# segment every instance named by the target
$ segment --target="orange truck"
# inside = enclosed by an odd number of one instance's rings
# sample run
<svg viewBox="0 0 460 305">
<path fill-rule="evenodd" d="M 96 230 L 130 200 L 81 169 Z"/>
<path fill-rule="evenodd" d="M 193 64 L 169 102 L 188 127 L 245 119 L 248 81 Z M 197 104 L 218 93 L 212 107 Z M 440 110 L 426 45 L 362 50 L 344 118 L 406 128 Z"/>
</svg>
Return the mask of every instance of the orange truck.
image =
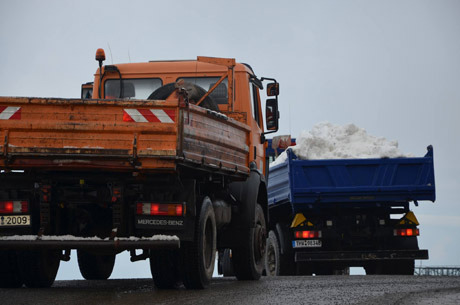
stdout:
<svg viewBox="0 0 460 305">
<path fill-rule="evenodd" d="M 216 251 L 231 249 L 235 275 L 240 280 L 257 280 L 263 271 L 264 265 L 267 218 L 267 166 L 265 134 L 278 130 L 278 104 L 279 84 L 272 78 L 257 78 L 250 66 L 231 59 L 206 57 L 183 61 L 157 61 L 104 66 L 105 55 L 101 48 L 95 55 L 100 64 L 92 84 L 85 84 L 82 89 L 82 99 L 0 97 L 0 283 L 0 287 L 48 287 L 53 284 L 61 260 L 69 261 L 72 248 L 77 250 L 79 268 L 84 279 L 107 279 L 111 274 L 117 253 L 129 250 L 132 261 L 149 259 L 154 284 L 160 288 L 171 288 L 183 283 L 186 288 L 201 289 L 208 285 L 213 273 Z M 264 127 L 260 92 L 267 79 L 267 96 Z M 92 99 L 85 98 L 92 89 Z"/>
</svg>

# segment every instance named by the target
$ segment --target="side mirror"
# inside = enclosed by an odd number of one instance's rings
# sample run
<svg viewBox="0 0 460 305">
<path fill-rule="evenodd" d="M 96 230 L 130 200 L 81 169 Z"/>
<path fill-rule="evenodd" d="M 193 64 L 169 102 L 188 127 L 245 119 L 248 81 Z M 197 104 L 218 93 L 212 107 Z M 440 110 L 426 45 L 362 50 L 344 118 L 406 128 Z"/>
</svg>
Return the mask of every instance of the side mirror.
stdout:
<svg viewBox="0 0 460 305">
<path fill-rule="evenodd" d="M 275 82 L 276 83 L 271 83 L 267 84 L 267 96 L 278 96 L 279 94 L 279 83 Z"/>
<path fill-rule="evenodd" d="M 265 110 L 266 118 L 266 124 L 267 130 L 272 131 L 277 131 L 279 127 L 279 118 L 278 103 L 277 99 L 267 99 L 266 104 L 266 112 Z"/>
</svg>

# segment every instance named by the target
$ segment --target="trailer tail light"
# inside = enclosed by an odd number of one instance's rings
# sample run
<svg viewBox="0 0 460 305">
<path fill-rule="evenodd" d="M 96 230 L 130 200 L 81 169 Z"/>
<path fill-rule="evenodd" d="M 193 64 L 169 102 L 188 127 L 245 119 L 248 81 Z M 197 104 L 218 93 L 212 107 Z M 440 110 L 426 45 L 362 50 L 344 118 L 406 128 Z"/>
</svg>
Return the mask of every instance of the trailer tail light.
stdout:
<svg viewBox="0 0 460 305">
<path fill-rule="evenodd" d="M 166 204 L 154 203 L 137 203 L 136 210 L 136 214 L 139 215 L 163 216 L 184 216 L 185 212 L 185 205 L 181 203 L 170 203 Z"/>
<path fill-rule="evenodd" d="M 394 229 L 394 236 L 419 236 L 419 229 L 417 228 L 406 228 L 402 229 Z"/>
<path fill-rule="evenodd" d="M 17 214 L 28 213 L 29 209 L 29 205 L 27 201 L 0 201 L 0 214 Z"/>
<path fill-rule="evenodd" d="M 322 236 L 322 235 L 321 231 L 296 231 L 295 234 L 296 239 L 308 239 L 321 238 Z"/>
</svg>

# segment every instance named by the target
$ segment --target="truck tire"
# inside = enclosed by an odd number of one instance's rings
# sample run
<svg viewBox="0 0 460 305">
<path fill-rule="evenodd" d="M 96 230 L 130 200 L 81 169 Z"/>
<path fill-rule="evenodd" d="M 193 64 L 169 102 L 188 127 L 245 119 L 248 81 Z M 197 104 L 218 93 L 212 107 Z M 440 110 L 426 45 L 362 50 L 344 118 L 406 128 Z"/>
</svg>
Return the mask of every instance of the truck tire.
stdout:
<svg viewBox="0 0 460 305">
<path fill-rule="evenodd" d="M 179 258 L 180 254 L 177 250 L 151 250 L 150 253 L 150 268 L 153 280 L 156 287 L 160 289 L 170 289 L 177 288 L 181 285 L 180 272 L 180 262 Z"/>
<path fill-rule="evenodd" d="M 61 254 L 59 250 L 37 250 L 33 251 L 22 251 L 18 252 L 18 262 L 21 276 L 26 286 L 30 288 L 45 288 L 49 287 L 54 283 L 60 263 L 60 256 Z"/>
<path fill-rule="evenodd" d="M 296 275 L 308 276 L 312 276 L 314 272 L 314 264 L 313 264 L 309 262 L 299 262 L 297 263 L 296 264 Z"/>
<path fill-rule="evenodd" d="M 392 262 L 392 274 L 397 275 L 413 275 L 415 267 L 415 260 L 411 259 L 407 260 L 400 260 Z M 406 250 L 418 250 L 419 248 L 418 244 L 418 240 L 416 236 L 409 237 L 401 238 L 397 239 L 396 245 L 397 249 Z"/>
<path fill-rule="evenodd" d="M 208 286 L 213 275 L 216 251 L 216 223 L 215 216 L 211 201 L 209 197 L 205 197 L 202 203 L 199 215 L 195 224 L 195 240 L 192 242 L 185 242 L 182 248 L 183 270 L 183 282 L 185 287 L 189 289 L 203 289 Z"/>
<path fill-rule="evenodd" d="M 7 251 L 0 251 L 0 288 L 18 288 L 22 286 L 23 282 L 20 275 L 18 265 L 16 251 L 5 250 Z"/>
<path fill-rule="evenodd" d="M 107 280 L 110 276 L 113 270 L 115 262 L 115 254 L 103 255 L 98 255 L 90 253 L 84 250 L 78 249 L 77 252 L 78 263 L 81 275 L 87 280 Z"/>
<path fill-rule="evenodd" d="M 266 231 L 266 224 L 264 214 L 262 208 L 259 204 L 256 204 L 254 217 L 255 227 L 250 229 L 241 237 L 243 241 L 241 246 L 232 248 L 234 272 L 238 280 L 258 280 L 261 276 L 265 266 Z"/>
<path fill-rule="evenodd" d="M 365 269 L 367 275 L 414 275 L 414 267 L 415 263 L 414 260 L 409 259 L 409 260 L 385 261 L 381 261 L 373 262 L 366 266 Z"/>
<path fill-rule="evenodd" d="M 373 274 L 396 275 L 413 275 L 415 267 L 415 260 L 411 259 L 403 260 L 379 261 L 373 262 L 365 266 L 366 274 Z M 393 240 L 391 244 L 391 249 L 402 250 L 417 250 L 419 249 L 417 237 L 403 237 L 405 238 L 398 237 Z"/>
<path fill-rule="evenodd" d="M 393 266 L 394 267 L 393 274 L 396 275 L 414 275 L 415 267 L 415 262 L 412 258 L 412 260 L 403 260 L 395 262 Z"/>
<path fill-rule="evenodd" d="M 280 261 L 279 275 L 287 276 L 300 274 L 309 275 L 313 274 L 308 266 L 301 266 L 295 263 L 293 250 L 292 249 L 292 239 L 289 230 L 289 226 L 284 223 L 277 223 L 276 228 L 278 241 L 280 245 Z M 283 250 L 281 247 L 284 245 Z"/>
<path fill-rule="evenodd" d="M 276 276 L 280 275 L 280 249 L 278 240 L 274 231 L 270 231 L 268 235 L 266 246 L 266 255 L 265 270 L 267 276 Z"/>
</svg>

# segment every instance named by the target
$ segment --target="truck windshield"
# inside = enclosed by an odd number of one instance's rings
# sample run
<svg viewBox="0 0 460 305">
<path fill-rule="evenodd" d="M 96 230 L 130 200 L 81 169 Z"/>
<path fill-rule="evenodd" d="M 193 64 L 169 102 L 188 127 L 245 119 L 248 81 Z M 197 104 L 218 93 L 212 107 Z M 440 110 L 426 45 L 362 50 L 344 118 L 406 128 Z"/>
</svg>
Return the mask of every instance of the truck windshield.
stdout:
<svg viewBox="0 0 460 305">
<path fill-rule="evenodd" d="M 157 89 L 162 86 L 162 80 L 157 78 L 153 79 L 123 79 L 123 94 L 121 98 L 143 99 L 147 99 L 150 94 Z M 104 82 L 104 97 L 109 99 L 112 98 L 120 98 L 120 79 L 111 79 Z"/>
<path fill-rule="evenodd" d="M 228 104 L 228 79 L 224 79 L 222 83 L 221 83 L 211 92 L 210 96 L 216 104 Z M 178 81 L 182 79 L 187 82 L 192 83 L 201 87 L 207 91 L 213 87 L 220 78 L 221 77 L 182 77 L 177 80 Z"/>
</svg>

